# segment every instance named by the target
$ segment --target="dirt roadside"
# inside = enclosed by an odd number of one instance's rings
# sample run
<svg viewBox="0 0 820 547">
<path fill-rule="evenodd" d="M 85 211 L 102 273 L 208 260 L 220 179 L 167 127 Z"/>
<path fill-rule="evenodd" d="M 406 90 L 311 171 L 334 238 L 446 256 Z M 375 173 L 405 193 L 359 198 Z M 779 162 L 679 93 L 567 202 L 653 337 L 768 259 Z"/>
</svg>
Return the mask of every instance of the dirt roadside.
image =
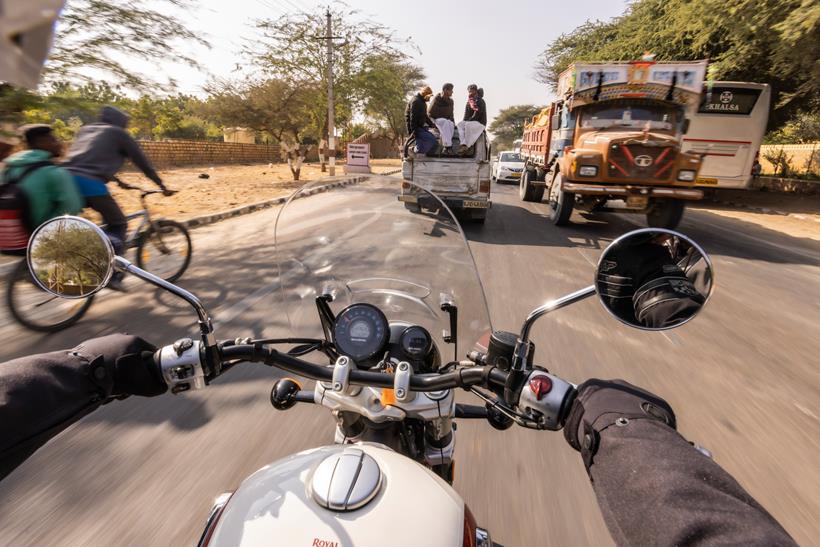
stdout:
<svg viewBox="0 0 820 547">
<path fill-rule="evenodd" d="M 206 214 L 219 212 L 289 194 L 304 184 L 328 175 L 321 172 L 319 164 L 309 163 L 302 167 L 299 181 L 293 181 L 289 168 L 284 164 L 228 165 L 209 167 L 186 167 L 158 171 L 167 187 L 179 191 L 176 195 L 169 197 L 159 195 L 148 197 L 148 203 L 152 214 L 177 220 L 182 220 Z M 127 214 L 141 209 L 138 192 L 122 190 L 114 184 L 109 184 L 109 190 Z M 124 182 L 148 189 L 156 187 L 139 172 L 124 172 L 119 176 Z M 382 160 L 372 160 L 371 167 L 374 173 L 383 173 L 401 168 L 401 159 Z M 337 164 L 337 174 L 343 174 L 343 166 Z M 207 178 L 199 177 L 207 174 Z"/>
<path fill-rule="evenodd" d="M 738 191 L 723 191 L 710 198 L 691 204 L 693 208 L 705 210 L 718 215 L 745 221 L 795 237 L 812 239 L 820 242 L 820 195 L 804 195 L 784 193 L 736 190 Z"/>
</svg>

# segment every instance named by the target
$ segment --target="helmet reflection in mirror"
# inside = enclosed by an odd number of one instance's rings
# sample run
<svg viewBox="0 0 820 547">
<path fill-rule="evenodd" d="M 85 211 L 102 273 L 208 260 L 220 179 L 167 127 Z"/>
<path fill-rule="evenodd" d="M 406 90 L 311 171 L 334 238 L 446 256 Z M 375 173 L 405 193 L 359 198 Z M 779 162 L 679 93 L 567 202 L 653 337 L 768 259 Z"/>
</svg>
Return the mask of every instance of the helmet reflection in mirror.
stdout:
<svg viewBox="0 0 820 547">
<path fill-rule="evenodd" d="M 88 220 L 77 217 L 65 216 L 52 219 L 41 225 L 34 233 L 30 239 L 27 252 L 28 265 L 33 279 L 41 288 L 50 293 L 65 298 L 82 298 L 90 296 L 105 287 L 113 272 L 113 264 L 114 252 L 109 239 L 100 228 Z"/>
<path fill-rule="evenodd" d="M 618 319 L 628 325 L 642 329 L 659 330 L 677 327 L 688 321 L 698 313 L 711 295 L 713 284 L 713 271 L 710 259 L 696 243 L 682 234 L 669 230 L 650 228 L 631 232 L 617 239 L 604 251 L 598 264 L 595 284 L 598 295 L 605 308 Z"/>
</svg>

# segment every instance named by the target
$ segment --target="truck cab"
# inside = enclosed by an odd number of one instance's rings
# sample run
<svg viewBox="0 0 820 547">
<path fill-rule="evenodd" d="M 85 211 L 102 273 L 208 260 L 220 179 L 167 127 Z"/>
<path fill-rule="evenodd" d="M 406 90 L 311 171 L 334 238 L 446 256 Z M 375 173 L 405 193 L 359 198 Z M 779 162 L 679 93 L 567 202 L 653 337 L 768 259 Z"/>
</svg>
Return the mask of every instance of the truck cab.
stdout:
<svg viewBox="0 0 820 547">
<path fill-rule="evenodd" d="M 459 219 L 483 223 L 491 206 L 490 193 L 491 166 L 490 159 L 490 145 L 485 131 L 476 142 L 463 153 L 446 154 L 440 148 L 422 157 L 416 157 L 412 152 L 412 140 L 405 147 L 402 168 L 402 175 L 405 182 L 414 184 L 431 192 L 441 199 Z M 418 211 L 422 208 L 437 207 L 437 204 L 423 203 L 424 198 L 415 193 L 411 184 L 403 184 L 400 198 L 408 209 Z M 459 149 L 457 132 L 453 138 L 453 150 Z"/>
<path fill-rule="evenodd" d="M 564 87 L 562 97 L 534 118 L 525 128 L 522 151 L 527 161 L 520 183 L 521 198 L 525 201 L 540 201 L 546 191 L 550 209 L 550 219 L 557 225 L 567 224 L 573 208 L 589 212 L 616 211 L 645 213 L 650 226 L 673 228 L 681 221 L 686 200 L 700 200 L 703 192 L 694 187 L 701 161 L 700 154 L 682 152 L 681 143 L 692 111 L 697 106 L 705 67 L 705 62 L 679 64 L 638 62 L 624 63 L 573 65 L 558 81 Z"/>
</svg>

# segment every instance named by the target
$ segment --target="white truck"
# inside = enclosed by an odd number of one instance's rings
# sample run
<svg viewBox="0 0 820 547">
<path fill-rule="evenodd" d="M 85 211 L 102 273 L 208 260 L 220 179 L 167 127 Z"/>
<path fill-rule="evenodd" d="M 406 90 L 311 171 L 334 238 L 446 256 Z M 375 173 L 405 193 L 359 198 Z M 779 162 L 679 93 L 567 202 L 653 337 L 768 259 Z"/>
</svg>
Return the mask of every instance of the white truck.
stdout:
<svg viewBox="0 0 820 547">
<path fill-rule="evenodd" d="M 407 183 L 412 183 L 435 194 L 449 207 L 458 218 L 483 224 L 491 204 L 490 195 L 491 164 L 490 159 L 490 147 L 486 134 L 484 132 L 476 142 L 463 154 L 445 154 L 437 150 L 422 157 L 415 157 L 410 150 L 411 142 L 405 147 L 402 169 L 403 180 Z M 436 204 L 426 204 L 423 197 L 419 197 L 410 184 L 403 184 L 400 199 L 409 210 L 428 208 Z M 456 134 L 454 138 L 453 150 L 459 148 Z"/>
</svg>

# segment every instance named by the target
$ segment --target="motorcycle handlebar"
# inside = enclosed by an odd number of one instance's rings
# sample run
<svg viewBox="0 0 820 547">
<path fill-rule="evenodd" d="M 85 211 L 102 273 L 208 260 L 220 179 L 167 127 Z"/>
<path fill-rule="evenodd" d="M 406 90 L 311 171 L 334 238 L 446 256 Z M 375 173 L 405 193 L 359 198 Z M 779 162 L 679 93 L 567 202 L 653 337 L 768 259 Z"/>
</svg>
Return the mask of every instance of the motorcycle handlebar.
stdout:
<svg viewBox="0 0 820 547">
<path fill-rule="evenodd" d="M 235 345 L 222 348 L 222 359 L 226 361 L 235 360 L 244 360 L 264 363 L 310 379 L 325 382 L 331 382 L 333 378 L 333 368 L 308 362 L 260 345 Z M 493 366 L 470 367 L 442 374 L 423 374 L 411 376 L 409 388 L 413 391 L 431 391 L 492 384 L 503 387 L 507 378 L 507 373 Z M 388 373 L 357 370 L 351 370 L 349 380 L 351 384 L 387 388 L 393 388 L 395 379 L 394 374 Z"/>
<path fill-rule="evenodd" d="M 521 425 L 538 429 L 560 429 L 564 423 L 575 393 L 574 386 L 542 369 L 506 372 L 492 365 L 485 364 L 460 368 L 441 374 L 413 374 L 397 380 L 410 391 L 425 392 L 474 387 L 499 388 L 505 392 L 507 408 L 498 407 L 500 412 Z M 225 343 L 216 347 L 208 347 L 187 338 L 158 350 L 155 360 L 167 385 L 172 393 L 203 388 L 210 381 L 242 361 L 265 363 L 300 376 L 327 383 L 339 382 L 334 377 L 335 366 L 318 365 L 268 347 L 262 342 L 242 344 Z M 346 382 L 355 385 L 398 389 L 396 374 L 353 369 L 345 373 Z M 489 404 L 498 404 L 484 394 L 475 393 Z"/>
</svg>

